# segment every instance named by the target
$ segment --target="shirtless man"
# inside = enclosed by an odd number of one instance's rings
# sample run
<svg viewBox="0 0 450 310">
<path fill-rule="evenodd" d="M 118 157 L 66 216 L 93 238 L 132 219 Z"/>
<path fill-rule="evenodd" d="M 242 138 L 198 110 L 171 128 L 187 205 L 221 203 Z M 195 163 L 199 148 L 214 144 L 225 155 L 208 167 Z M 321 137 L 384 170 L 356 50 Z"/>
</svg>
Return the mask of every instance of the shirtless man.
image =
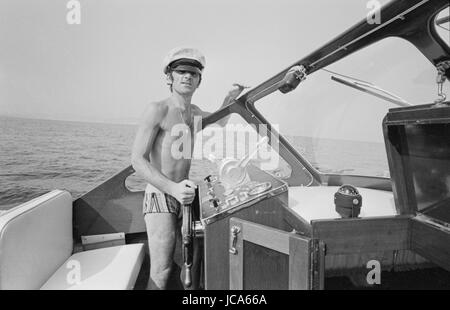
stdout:
<svg viewBox="0 0 450 310">
<path fill-rule="evenodd" d="M 174 156 L 172 146 L 180 136 L 171 134 L 173 126 L 185 126 L 187 134 L 191 134 L 191 150 L 194 143 L 194 130 L 193 122 L 194 116 L 205 117 L 212 114 L 201 110 L 198 106 L 191 104 L 192 96 L 200 84 L 202 71 L 205 65 L 205 58 L 198 50 L 191 48 L 178 48 L 171 51 L 165 59 L 164 71 L 171 93 L 169 98 L 149 104 L 145 111 L 134 141 L 132 153 L 132 166 L 148 183 L 145 193 L 143 212 L 147 230 L 150 257 L 151 263 L 149 285 L 154 286 L 158 289 L 166 289 L 173 264 L 173 258 L 177 236 L 180 229 L 180 220 L 182 213 L 182 205 L 192 203 L 195 195 L 195 183 L 188 179 L 191 162 L 190 156 L 186 157 Z M 244 87 L 235 83 L 235 89 L 231 90 L 221 106 L 227 105 L 241 93 Z"/>
</svg>

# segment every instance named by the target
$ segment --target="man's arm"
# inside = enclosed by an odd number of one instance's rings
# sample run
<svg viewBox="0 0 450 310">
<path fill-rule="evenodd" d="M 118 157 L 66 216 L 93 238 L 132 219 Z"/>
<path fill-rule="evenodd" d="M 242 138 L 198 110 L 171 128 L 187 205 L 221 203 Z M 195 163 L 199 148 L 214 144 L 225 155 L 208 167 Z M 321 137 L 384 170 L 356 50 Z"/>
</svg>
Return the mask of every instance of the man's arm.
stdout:
<svg viewBox="0 0 450 310">
<path fill-rule="evenodd" d="M 139 125 L 133 145 L 131 160 L 133 168 L 149 183 L 153 185 L 163 192 L 170 193 L 175 183 L 167 178 L 150 163 L 149 159 L 149 155 L 152 149 L 158 130 L 159 125 L 164 116 L 164 107 L 157 103 L 150 103 L 144 113 L 144 115 Z"/>
<path fill-rule="evenodd" d="M 174 182 L 166 177 L 149 162 L 149 155 L 153 147 L 159 125 L 163 118 L 166 112 L 166 108 L 157 103 L 151 103 L 144 113 L 143 118 L 138 128 L 135 140 L 133 144 L 131 160 L 133 168 L 148 182 L 156 187 L 160 190 L 175 197 L 181 204 L 191 204 L 195 196 L 195 183 L 186 179 L 178 183 Z"/>
<path fill-rule="evenodd" d="M 237 83 L 233 84 L 233 88 L 229 91 L 226 97 L 225 97 L 221 106 L 219 109 L 221 109 L 226 106 L 232 103 L 232 101 L 236 99 L 242 92 L 245 88 L 249 88 L 247 86 L 243 86 Z M 212 114 L 213 113 L 201 110 L 198 106 L 193 105 L 195 115 L 199 115 L 203 118 L 202 119 Z M 230 117 L 230 115 L 229 115 L 216 122 L 216 124 L 222 127 L 224 127 L 228 121 Z"/>
<path fill-rule="evenodd" d="M 229 91 L 223 102 L 222 106 L 225 106 L 229 104 L 234 100 L 241 94 L 244 89 L 249 88 L 249 86 L 244 86 L 240 84 L 236 83 L 235 83 L 231 85 L 233 86 L 233 88 L 229 90 Z"/>
</svg>

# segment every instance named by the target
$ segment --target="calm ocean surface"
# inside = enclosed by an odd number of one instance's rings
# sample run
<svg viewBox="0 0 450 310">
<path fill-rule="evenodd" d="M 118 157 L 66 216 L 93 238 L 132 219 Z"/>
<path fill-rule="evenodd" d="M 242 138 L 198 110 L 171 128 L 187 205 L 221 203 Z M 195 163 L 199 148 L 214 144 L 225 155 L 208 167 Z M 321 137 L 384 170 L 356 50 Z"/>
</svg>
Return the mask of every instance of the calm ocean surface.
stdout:
<svg viewBox="0 0 450 310">
<path fill-rule="evenodd" d="M 136 128 L 134 125 L 105 124 L 0 117 L 0 210 L 5 210 L 55 189 L 64 189 L 69 191 L 75 199 L 103 182 L 130 165 L 130 154 Z M 308 158 L 314 166 L 325 172 L 334 172 L 386 176 L 388 170 L 384 146 L 376 143 L 358 143 L 346 141 L 328 140 L 313 141 L 309 138 L 299 137 L 289 137 L 290 142 Z M 215 165 L 206 160 L 193 160 L 190 179 L 197 180 L 214 171 Z M 141 189 L 143 182 L 137 178 L 132 178 L 128 184 L 131 189 Z"/>
</svg>

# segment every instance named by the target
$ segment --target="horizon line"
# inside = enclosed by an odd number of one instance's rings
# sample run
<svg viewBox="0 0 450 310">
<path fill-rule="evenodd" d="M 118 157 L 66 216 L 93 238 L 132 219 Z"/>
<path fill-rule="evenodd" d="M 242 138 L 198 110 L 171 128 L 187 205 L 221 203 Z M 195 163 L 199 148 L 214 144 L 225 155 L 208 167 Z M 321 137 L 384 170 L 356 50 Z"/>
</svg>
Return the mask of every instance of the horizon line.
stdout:
<svg viewBox="0 0 450 310">
<path fill-rule="evenodd" d="M 106 124 L 129 125 L 136 125 L 138 124 L 138 120 L 128 120 L 124 119 L 114 120 L 110 120 L 88 119 L 75 119 L 59 118 L 55 118 L 43 116 L 34 116 L 15 114 L 0 114 L 0 117 L 11 118 L 25 119 L 36 120 L 61 121 L 71 122 L 84 123 L 97 123 Z"/>
<path fill-rule="evenodd" d="M 56 119 L 44 117 L 32 117 L 28 116 L 0 114 L 0 117 L 13 118 L 24 119 L 37 120 L 60 121 L 68 122 L 85 123 L 103 124 L 120 125 L 131 125 L 135 126 L 138 125 L 137 119 L 134 123 L 131 121 L 122 120 L 114 122 L 114 121 L 91 120 L 91 121 L 87 120 L 67 119 Z M 378 144 L 383 144 L 383 142 L 376 141 L 360 140 L 354 140 L 342 137 L 340 138 L 333 138 L 315 137 L 309 136 L 280 133 L 284 137 L 306 138 L 322 140 L 346 141 L 351 142 L 373 143 Z"/>
</svg>

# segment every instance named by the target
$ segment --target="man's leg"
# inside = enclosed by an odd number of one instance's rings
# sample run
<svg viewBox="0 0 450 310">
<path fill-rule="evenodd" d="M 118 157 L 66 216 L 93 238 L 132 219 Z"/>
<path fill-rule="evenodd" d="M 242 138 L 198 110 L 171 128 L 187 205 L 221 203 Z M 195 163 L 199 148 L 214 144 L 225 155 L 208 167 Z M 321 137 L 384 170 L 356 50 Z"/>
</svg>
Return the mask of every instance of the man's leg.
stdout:
<svg viewBox="0 0 450 310">
<path fill-rule="evenodd" d="M 173 262 L 173 258 L 176 241 L 176 216 L 171 213 L 147 213 L 144 217 L 147 229 L 150 258 L 150 275 L 148 288 L 157 289 L 166 289 L 170 275 Z"/>
</svg>

